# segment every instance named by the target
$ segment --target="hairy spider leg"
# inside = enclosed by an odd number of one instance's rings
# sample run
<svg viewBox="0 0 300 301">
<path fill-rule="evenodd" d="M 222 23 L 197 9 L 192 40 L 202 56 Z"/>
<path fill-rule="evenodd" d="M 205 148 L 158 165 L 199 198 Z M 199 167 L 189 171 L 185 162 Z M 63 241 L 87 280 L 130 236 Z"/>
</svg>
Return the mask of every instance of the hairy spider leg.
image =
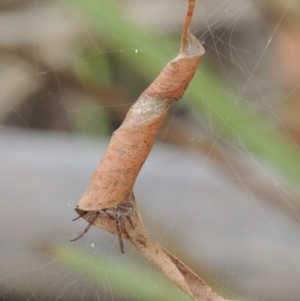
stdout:
<svg viewBox="0 0 300 301">
<path fill-rule="evenodd" d="M 73 242 L 77 240 L 82 237 L 83 237 L 84 234 L 88 232 L 88 231 L 95 221 L 99 214 L 98 211 L 95 215 L 95 217 L 93 219 L 87 226 L 82 233 L 79 233 L 79 235 L 73 239 L 69 241 Z M 78 219 L 82 216 L 80 216 L 74 219 L 73 220 L 73 221 Z M 85 214 L 87 214 L 86 212 Z"/>
<path fill-rule="evenodd" d="M 121 251 L 122 254 L 124 254 L 124 247 L 123 243 L 121 226 L 120 219 L 120 214 L 115 214 L 115 216 L 113 217 L 109 210 L 104 209 L 102 212 L 103 213 L 107 215 L 112 219 L 115 221 L 117 229 L 117 234 Z M 83 237 L 84 234 L 88 232 L 88 231 L 95 221 L 97 217 L 101 214 L 101 211 L 97 212 L 96 212 L 95 216 L 91 222 L 89 223 L 82 233 L 79 233 L 78 236 L 71 240 L 69 240 L 73 242 L 75 241 L 82 237 Z M 133 229 L 134 229 L 134 225 L 133 225 L 131 217 L 126 214 L 125 215 L 127 220 L 130 224 L 132 228 Z M 77 217 L 72 220 L 73 221 L 75 221 L 87 214 L 90 212 L 85 212 L 84 214 Z"/>
<path fill-rule="evenodd" d="M 134 228 L 131 217 L 127 215 L 126 216 L 126 217 L 132 228 L 134 231 Z"/>
<path fill-rule="evenodd" d="M 117 233 L 119 241 L 120 249 L 121 249 L 121 253 L 124 254 L 124 250 L 122 236 L 120 224 L 120 218 L 119 214 L 116 214 L 115 217 L 115 221 L 117 228 Z"/>
<path fill-rule="evenodd" d="M 79 216 L 71 220 L 74 221 L 75 221 L 81 218 L 82 216 L 80 214 Z M 84 216 L 86 214 L 85 212 Z"/>
</svg>

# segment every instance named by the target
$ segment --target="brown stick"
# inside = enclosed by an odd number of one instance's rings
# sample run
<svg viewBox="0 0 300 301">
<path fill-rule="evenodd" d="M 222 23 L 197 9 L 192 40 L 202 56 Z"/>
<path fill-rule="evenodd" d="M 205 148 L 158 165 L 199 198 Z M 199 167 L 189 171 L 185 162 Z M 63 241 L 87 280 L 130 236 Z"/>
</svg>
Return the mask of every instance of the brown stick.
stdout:
<svg viewBox="0 0 300 301">
<path fill-rule="evenodd" d="M 182 36 L 181 47 L 180 52 L 183 52 L 185 47 L 186 47 L 188 40 L 188 34 L 190 25 L 192 18 L 195 5 L 195 0 L 189 0 L 189 5 L 185 21 L 183 27 L 182 32 Z"/>
</svg>

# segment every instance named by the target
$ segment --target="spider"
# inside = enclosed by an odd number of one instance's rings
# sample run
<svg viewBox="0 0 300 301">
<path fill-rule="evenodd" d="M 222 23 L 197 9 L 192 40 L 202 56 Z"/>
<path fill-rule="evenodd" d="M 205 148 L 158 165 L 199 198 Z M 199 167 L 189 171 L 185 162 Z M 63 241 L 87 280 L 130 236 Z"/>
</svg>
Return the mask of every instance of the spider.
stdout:
<svg viewBox="0 0 300 301">
<path fill-rule="evenodd" d="M 107 209 L 103 209 L 99 211 L 86 211 L 81 215 L 71 221 L 75 221 L 84 216 L 89 215 L 91 216 L 91 220 L 82 233 L 79 233 L 75 238 L 71 240 L 73 242 L 84 236 L 85 232 L 86 234 L 90 228 L 98 217 L 102 214 L 107 216 L 111 219 L 114 220 L 117 228 L 117 232 L 121 253 L 124 254 L 124 249 L 122 237 L 122 233 L 126 235 L 126 231 L 123 227 L 121 223 L 121 220 L 124 216 L 130 224 L 133 230 L 134 228 L 131 217 L 130 218 L 129 214 L 131 210 L 132 209 L 125 206 L 117 205 L 117 206 Z"/>
</svg>

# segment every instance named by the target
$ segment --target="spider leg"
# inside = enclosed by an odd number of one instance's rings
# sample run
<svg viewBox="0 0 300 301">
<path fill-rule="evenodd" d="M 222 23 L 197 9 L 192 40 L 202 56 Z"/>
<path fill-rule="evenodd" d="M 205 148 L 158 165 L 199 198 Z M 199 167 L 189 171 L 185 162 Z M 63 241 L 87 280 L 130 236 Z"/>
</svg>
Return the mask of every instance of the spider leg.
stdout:
<svg viewBox="0 0 300 301">
<path fill-rule="evenodd" d="M 121 249 L 121 253 L 124 254 L 124 250 L 122 236 L 120 224 L 120 217 L 117 213 L 115 216 L 115 221 L 117 228 L 117 233 L 119 241 L 120 249 Z"/>
<path fill-rule="evenodd" d="M 71 220 L 74 221 L 75 221 L 81 218 L 82 216 L 80 214 L 79 216 Z M 84 213 L 84 215 L 85 215 L 85 214 Z"/>
<path fill-rule="evenodd" d="M 132 228 L 133 230 L 134 228 L 131 217 L 128 215 L 126 215 L 126 217 Z"/>
<path fill-rule="evenodd" d="M 79 233 L 78 236 L 77 236 L 73 239 L 69 241 L 73 242 L 77 240 L 82 237 L 83 237 L 84 234 L 88 232 L 88 231 L 95 221 L 99 214 L 97 213 L 96 213 L 94 218 L 93 219 L 87 226 L 82 233 Z M 76 221 L 79 217 L 75 219 Z"/>
</svg>

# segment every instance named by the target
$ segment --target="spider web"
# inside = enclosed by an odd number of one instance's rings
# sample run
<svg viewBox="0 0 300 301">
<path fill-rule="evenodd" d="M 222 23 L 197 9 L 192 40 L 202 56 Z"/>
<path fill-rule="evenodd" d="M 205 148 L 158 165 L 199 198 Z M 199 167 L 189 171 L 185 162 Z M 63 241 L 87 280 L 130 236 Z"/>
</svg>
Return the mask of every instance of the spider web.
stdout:
<svg viewBox="0 0 300 301">
<path fill-rule="evenodd" d="M 84 220 L 72 221 L 76 216 L 74 209 L 107 146 L 111 134 L 121 123 L 129 107 L 168 61 L 175 57 L 180 47 L 180 33 L 187 5 L 183 0 L 146 0 L 100 1 L 25 1 L 12 0 L 0 2 L 0 52 L 0 151 L 0 191 L 2 207 L 0 211 L 0 300 L 190 300 L 149 263 L 128 243 L 124 242 L 124 256 L 120 251 L 117 237 L 93 227 L 78 242 L 69 241 L 87 225 Z M 299 36 L 299 1 L 198 0 L 191 30 L 204 45 L 206 54 L 193 81 L 198 96 L 195 101 L 190 88 L 184 99 L 174 104 L 154 147 L 135 185 L 135 192 L 144 223 L 151 236 L 195 271 L 223 297 L 242 300 L 298 300 L 300 295 L 299 285 L 300 267 L 298 256 L 300 249 L 299 198 L 297 165 L 299 152 Z M 136 62 L 146 53 L 152 59 L 140 68 Z M 259 141 L 250 138 L 258 133 L 269 133 Z M 224 101 L 215 106 L 218 97 Z M 274 157 L 269 148 L 277 151 Z M 248 122 L 249 115 L 254 121 Z"/>
</svg>

